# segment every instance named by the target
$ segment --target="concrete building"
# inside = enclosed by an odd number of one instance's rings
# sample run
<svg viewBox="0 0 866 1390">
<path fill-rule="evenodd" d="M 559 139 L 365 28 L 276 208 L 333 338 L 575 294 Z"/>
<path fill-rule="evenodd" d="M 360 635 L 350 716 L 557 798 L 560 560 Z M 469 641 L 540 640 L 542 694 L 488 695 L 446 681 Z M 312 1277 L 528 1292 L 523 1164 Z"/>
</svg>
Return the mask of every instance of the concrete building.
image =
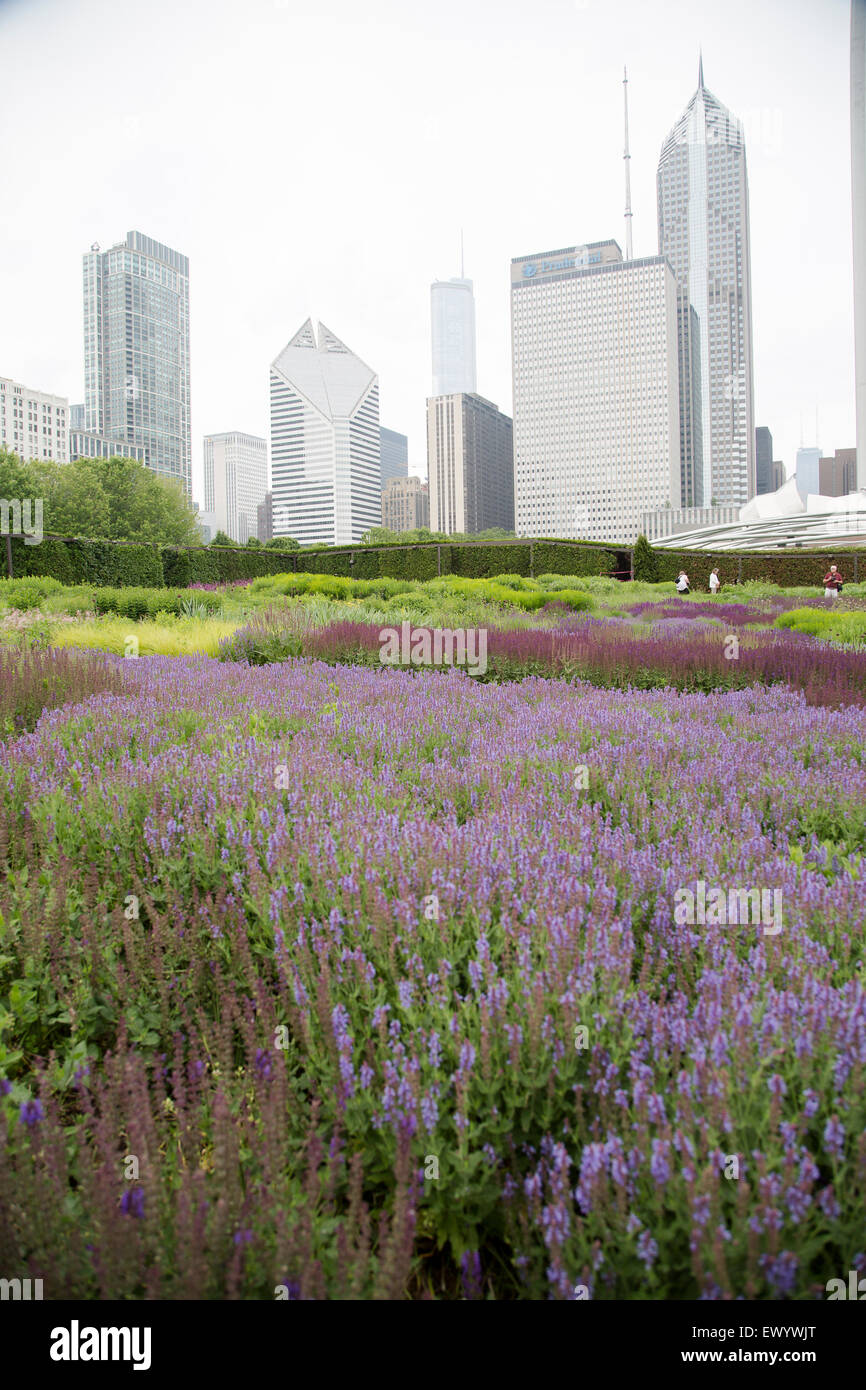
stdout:
<svg viewBox="0 0 866 1390">
<path fill-rule="evenodd" d="M 431 285 L 432 373 L 432 393 L 434 397 L 462 393 L 475 393 L 477 388 L 476 376 L 475 306 L 472 280 L 456 278 L 447 281 L 436 281 Z"/>
<path fill-rule="evenodd" d="M 384 491 L 389 479 L 401 477 L 406 478 L 408 474 L 408 437 L 395 431 L 380 427 L 381 486 Z"/>
<path fill-rule="evenodd" d="M 50 459 L 61 463 L 69 461 L 69 402 L 67 398 L 44 392 L 7 378 L 0 378 L 0 446 L 15 454 L 24 461 Z"/>
<path fill-rule="evenodd" d="M 273 538 L 273 494 L 268 490 L 263 501 L 257 506 L 257 526 L 256 533 L 257 537 L 263 544 Z"/>
<path fill-rule="evenodd" d="M 768 427 L 757 427 L 755 432 L 756 438 L 756 494 L 764 494 L 774 491 L 773 482 L 773 446 L 772 435 Z"/>
<path fill-rule="evenodd" d="M 802 447 L 797 450 L 795 469 L 796 488 L 804 504 L 808 495 L 820 493 L 819 465 L 822 451 L 819 447 Z"/>
<path fill-rule="evenodd" d="M 271 447 L 274 536 L 291 536 L 302 544 L 353 544 L 372 527 L 381 525 L 381 473 L 377 375 L 320 322 L 317 336 L 309 319 L 270 366 Z"/>
<path fill-rule="evenodd" d="M 852 182 L 854 293 L 856 424 L 857 489 L 866 489 L 866 0 L 851 0 L 851 43 L 850 98 Z"/>
<path fill-rule="evenodd" d="M 84 256 L 85 430 L 91 435 L 123 442 L 144 454 L 148 468 L 177 482 L 191 495 L 189 304 L 189 258 L 139 232 L 131 230 L 124 241 L 102 252 L 96 242 Z"/>
<path fill-rule="evenodd" d="M 783 486 L 786 480 L 786 472 L 783 461 L 779 460 L 774 460 L 772 466 L 772 478 L 773 484 L 772 491 L 776 491 Z"/>
<path fill-rule="evenodd" d="M 640 520 L 640 531 L 652 545 L 669 536 L 687 533 L 706 526 L 721 526 L 736 523 L 739 519 L 739 507 L 690 508 L 665 508 L 642 514 Z"/>
<path fill-rule="evenodd" d="M 836 449 L 834 456 L 820 457 L 819 462 L 819 492 L 822 496 L 833 497 L 842 497 L 857 491 L 857 448 Z"/>
<path fill-rule="evenodd" d="M 680 459 L 683 506 L 742 505 L 756 492 L 749 207 L 745 144 L 741 124 L 705 87 L 700 63 L 697 91 L 662 146 L 657 175 L 659 252 L 669 259 L 677 279 L 680 395 Z"/>
<path fill-rule="evenodd" d="M 92 433 L 84 429 L 72 429 L 69 435 L 69 460 L 74 461 L 80 458 L 110 458 L 115 457 L 135 459 L 146 465 L 147 461 L 147 449 L 118 440 L 107 438 L 101 435 Z"/>
<path fill-rule="evenodd" d="M 430 526 L 429 494 L 427 485 L 415 476 L 402 478 L 398 477 L 389 479 L 382 491 L 382 526 L 396 532 L 405 532 Z"/>
<path fill-rule="evenodd" d="M 460 533 L 472 534 L 494 528 L 514 530 L 514 468 L 512 420 L 490 402 L 475 394 L 457 393 L 451 395 L 429 398 L 427 404 L 428 474 L 431 529 L 447 534 Z"/>
<path fill-rule="evenodd" d="M 511 269 L 515 503 L 516 531 L 524 535 L 630 543 L 639 533 L 641 514 L 664 506 L 681 506 L 677 345 L 677 291 L 673 271 L 664 256 L 625 261 L 615 240 L 514 259 Z M 431 518 L 436 529 L 431 470 Z"/>
<path fill-rule="evenodd" d="M 258 524 L 257 509 L 267 493 L 267 440 L 239 431 L 204 436 L 204 498 L 203 511 L 214 517 L 216 530 L 222 530 L 233 540 L 244 545 L 249 538 L 257 536 Z"/>
</svg>

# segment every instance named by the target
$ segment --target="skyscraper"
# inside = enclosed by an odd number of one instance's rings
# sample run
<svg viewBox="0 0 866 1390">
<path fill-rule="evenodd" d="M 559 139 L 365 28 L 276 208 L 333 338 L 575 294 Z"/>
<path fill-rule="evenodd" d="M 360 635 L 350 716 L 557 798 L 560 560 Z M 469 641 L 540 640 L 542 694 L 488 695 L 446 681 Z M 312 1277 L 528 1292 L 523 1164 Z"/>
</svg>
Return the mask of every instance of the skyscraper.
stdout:
<svg viewBox="0 0 866 1390">
<path fill-rule="evenodd" d="M 461 393 L 476 393 L 475 307 L 472 281 L 464 278 L 454 278 L 448 281 L 435 281 L 431 287 L 432 359 L 433 373 L 432 396 L 437 396 Z"/>
<path fill-rule="evenodd" d="M 190 375 L 189 336 L 189 258 L 134 230 L 123 241 L 103 253 L 96 242 L 84 256 L 85 415 L 87 432 L 120 441 L 143 451 L 148 468 L 181 483 L 189 496 L 191 489 Z"/>
<path fill-rule="evenodd" d="M 680 507 L 676 283 L 669 262 L 661 256 L 625 261 L 615 240 L 514 259 L 511 269 L 515 506 L 518 535 L 630 543 L 638 536 L 641 513 L 663 506 Z"/>
<path fill-rule="evenodd" d="M 291 536 L 302 544 L 350 544 L 358 541 L 368 529 L 381 524 L 381 486 L 377 375 L 320 322 L 317 338 L 309 318 L 270 366 L 271 448 L 274 537 Z"/>
<path fill-rule="evenodd" d="M 381 426 L 380 433 L 381 467 L 381 486 L 384 490 L 390 478 L 406 478 L 408 474 L 408 436 Z"/>
<path fill-rule="evenodd" d="M 866 0 L 851 0 L 851 60 L 850 85 L 853 233 L 856 411 L 857 488 L 866 490 Z"/>
<path fill-rule="evenodd" d="M 819 447 L 800 447 L 797 451 L 796 458 L 795 475 L 797 489 L 803 501 L 811 494 L 819 495 L 820 487 L 820 462 L 822 451 Z"/>
<path fill-rule="evenodd" d="M 475 394 L 457 393 L 427 399 L 428 440 L 428 469 L 431 529 L 449 534 L 458 533 L 472 534 L 494 528 L 514 530 L 513 438 L 512 420 L 490 402 Z"/>
<path fill-rule="evenodd" d="M 669 259 L 677 279 L 680 394 L 680 449 L 683 506 L 742 505 L 755 493 L 755 443 L 753 417 L 753 371 L 748 183 L 742 124 L 705 88 L 701 61 L 697 91 L 663 144 L 657 172 L 659 252 Z"/>
<path fill-rule="evenodd" d="M 756 494 L 763 494 L 773 492 L 773 447 L 772 434 L 768 427 L 757 427 L 755 432 L 756 438 Z"/>
<path fill-rule="evenodd" d="M 257 509 L 264 499 L 267 491 L 267 444 L 266 439 L 236 431 L 204 436 L 204 513 L 213 520 L 213 530 L 223 530 L 231 539 L 243 544 L 251 537 L 257 537 L 258 529 Z"/>
</svg>

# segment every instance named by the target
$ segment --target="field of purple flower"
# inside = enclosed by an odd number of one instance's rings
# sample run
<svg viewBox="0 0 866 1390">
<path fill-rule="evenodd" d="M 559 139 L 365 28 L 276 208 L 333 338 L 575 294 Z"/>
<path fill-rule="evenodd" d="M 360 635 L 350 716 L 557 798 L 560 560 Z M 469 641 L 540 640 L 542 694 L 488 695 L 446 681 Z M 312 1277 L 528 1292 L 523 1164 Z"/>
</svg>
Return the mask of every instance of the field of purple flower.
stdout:
<svg viewBox="0 0 866 1390">
<path fill-rule="evenodd" d="M 823 1297 L 827 1280 L 866 1266 L 866 992 L 863 975 L 866 904 L 866 715 L 848 674 L 835 678 L 833 708 L 784 684 L 700 693 L 601 689 L 575 678 L 479 683 L 458 672 L 381 670 L 303 660 L 253 667 L 208 658 L 88 659 L 65 682 L 84 681 L 79 702 L 47 709 L 35 727 L 0 744 L 0 935 L 0 1268 L 44 1279 L 46 1297 L 327 1298 L 799 1298 Z M 682 920 L 676 905 L 700 883 L 726 891 L 769 890 L 782 905 L 780 931 L 754 921 Z M 52 683 L 50 654 L 17 657 L 30 700 Z M 850 655 L 790 634 L 813 663 Z"/>
</svg>

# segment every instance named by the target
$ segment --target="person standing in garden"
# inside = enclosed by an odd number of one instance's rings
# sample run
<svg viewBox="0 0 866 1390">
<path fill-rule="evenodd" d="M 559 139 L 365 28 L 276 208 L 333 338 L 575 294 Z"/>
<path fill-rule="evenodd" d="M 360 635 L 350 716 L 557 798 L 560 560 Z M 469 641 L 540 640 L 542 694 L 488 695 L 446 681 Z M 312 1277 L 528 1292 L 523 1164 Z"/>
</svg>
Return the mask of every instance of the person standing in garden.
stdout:
<svg viewBox="0 0 866 1390">
<path fill-rule="evenodd" d="M 711 594 L 715 594 L 719 591 L 720 585 L 720 580 L 718 567 L 715 567 L 711 572 L 709 578 L 709 589 Z"/>
<path fill-rule="evenodd" d="M 837 571 L 837 566 L 833 563 L 825 576 L 823 581 L 824 587 L 824 596 L 833 598 L 837 597 L 843 586 L 843 582 L 841 574 Z"/>
<path fill-rule="evenodd" d="M 678 577 L 676 585 L 677 592 L 683 594 L 688 594 L 690 590 L 688 577 L 684 571 L 680 571 Z"/>
</svg>

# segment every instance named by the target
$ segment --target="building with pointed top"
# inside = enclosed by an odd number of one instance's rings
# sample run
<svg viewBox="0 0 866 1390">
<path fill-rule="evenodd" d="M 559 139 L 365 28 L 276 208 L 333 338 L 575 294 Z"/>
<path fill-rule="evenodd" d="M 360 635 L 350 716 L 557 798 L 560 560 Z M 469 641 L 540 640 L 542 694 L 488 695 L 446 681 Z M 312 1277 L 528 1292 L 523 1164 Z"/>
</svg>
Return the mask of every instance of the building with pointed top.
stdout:
<svg viewBox="0 0 866 1390">
<path fill-rule="evenodd" d="M 682 506 L 692 507 L 743 505 L 756 491 L 749 208 L 745 144 L 742 125 L 705 86 L 701 58 L 696 92 L 663 144 L 657 172 L 659 252 L 669 260 L 677 280 L 678 351 L 680 386 L 680 457 Z"/>
<path fill-rule="evenodd" d="M 353 544 L 370 528 L 381 524 L 380 434 L 377 375 L 320 322 L 316 334 L 309 318 L 270 366 L 271 463 L 274 537 L 290 536 L 302 544 Z"/>
</svg>

